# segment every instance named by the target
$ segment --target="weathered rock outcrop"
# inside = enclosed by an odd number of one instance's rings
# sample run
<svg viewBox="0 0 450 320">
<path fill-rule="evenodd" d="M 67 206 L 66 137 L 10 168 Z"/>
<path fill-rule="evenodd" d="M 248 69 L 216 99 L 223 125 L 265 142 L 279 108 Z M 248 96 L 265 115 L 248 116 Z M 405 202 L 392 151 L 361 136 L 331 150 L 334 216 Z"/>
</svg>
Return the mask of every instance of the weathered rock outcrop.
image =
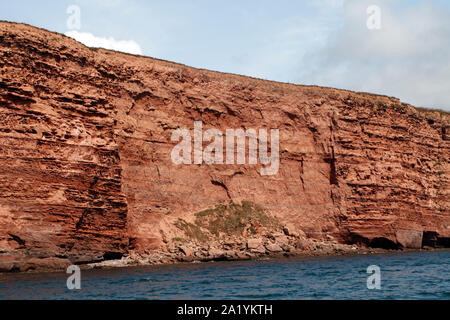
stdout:
<svg viewBox="0 0 450 320">
<path fill-rule="evenodd" d="M 192 68 L 160 60 L 87 47 L 65 36 L 25 25 L 0 22 L 0 270 L 26 270 L 45 265 L 57 268 L 67 263 L 85 263 L 119 258 L 131 252 L 141 254 L 163 253 L 188 256 L 201 255 L 189 246 L 204 246 L 212 257 L 246 258 L 247 243 L 254 250 L 277 252 L 298 248 L 309 251 L 315 240 L 388 248 L 435 246 L 450 246 L 449 186 L 450 115 L 446 112 L 419 110 L 394 98 L 335 89 L 285 84 Z M 170 155 L 175 143 L 170 137 L 177 128 L 191 129 L 195 120 L 202 120 L 204 129 L 278 128 L 280 133 L 280 167 L 277 175 L 261 176 L 259 165 L 174 165 Z"/>
</svg>

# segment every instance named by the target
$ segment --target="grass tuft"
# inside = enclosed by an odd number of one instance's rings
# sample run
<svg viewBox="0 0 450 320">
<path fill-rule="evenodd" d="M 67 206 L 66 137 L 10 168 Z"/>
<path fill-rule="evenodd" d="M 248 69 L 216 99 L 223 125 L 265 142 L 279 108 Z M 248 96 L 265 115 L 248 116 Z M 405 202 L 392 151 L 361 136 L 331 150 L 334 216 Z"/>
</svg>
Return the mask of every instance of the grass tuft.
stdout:
<svg viewBox="0 0 450 320">
<path fill-rule="evenodd" d="M 241 204 L 231 203 L 227 205 L 220 204 L 213 209 L 204 210 L 196 214 L 196 224 L 206 229 L 213 235 L 218 236 L 222 233 L 229 235 L 242 235 L 246 227 L 255 235 L 257 226 L 268 227 L 273 227 L 278 224 L 275 218 L 269 216 L 262 207 L 254 203 L 246 201 L 243 201 Z"/>
</svg>

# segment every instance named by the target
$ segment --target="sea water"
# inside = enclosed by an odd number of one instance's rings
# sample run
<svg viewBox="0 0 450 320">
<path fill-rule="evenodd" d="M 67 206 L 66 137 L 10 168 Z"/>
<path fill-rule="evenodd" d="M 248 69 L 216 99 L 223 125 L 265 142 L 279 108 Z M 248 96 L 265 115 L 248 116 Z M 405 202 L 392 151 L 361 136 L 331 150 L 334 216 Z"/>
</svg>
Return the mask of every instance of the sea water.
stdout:
<svg viewBox="0 0 450 320">
<path fill-rule="evenodd" d="M 390 299 L 450 299 L 450 251 L 433 251 L 431 252 L 412 252 L 377 255 L 366 255 L 331 257 L 302 258 L 250 261 L 198 263 L 163 266 L 133 267 L 104 270 L 81 270 L 81 290 L 68 290 L 66 282 L 70 275 L 63 272 L 55 273 L 0 274 L 0 299 Z M 368 266 L 379 266 L 379 289 L 369 289 L 368 280 L 373 274 L 368 272 Z"/>
</svg>

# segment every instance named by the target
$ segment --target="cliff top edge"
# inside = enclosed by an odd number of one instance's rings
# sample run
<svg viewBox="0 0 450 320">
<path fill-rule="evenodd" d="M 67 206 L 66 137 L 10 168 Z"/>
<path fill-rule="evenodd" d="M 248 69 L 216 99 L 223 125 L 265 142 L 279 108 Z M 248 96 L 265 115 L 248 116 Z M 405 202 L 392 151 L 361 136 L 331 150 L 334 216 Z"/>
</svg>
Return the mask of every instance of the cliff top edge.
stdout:
<svg viewBox="0 0 450 320">
<path fill-rule="evenodd" d="M 91 51 L 91 52 L 104 53 L 108 55 L 114 55 L 129 60 L 146 60 L 167 67 L 188 69 L 193 71 L 202 73 L 214 78 L 224 79 L 223 78 L 238 80 L 247 84 L 250 82 L 255 85 L 266 85 L 272 87 L 276 86 L 295 91 L 301 88 L 308 89 L 308 88 L 330 93 L 346 93 L 363 97 L 374 97 L 388 101 L 395 104 L 402 105 L 406 107 L 413 108 L 421 114 L 438 114 L 446 119 L 450 116 L 450 112 L 436 108 L 415 107 L 407 103 L 403 103 L 397 98 L 385 95 L 366 92 L 359 92 L 350 90 L 314 85 L 297 84 L 264 79 L 243 75 L 212 70 L 188 66 L 183 64 L 162 59 L 148 56 L 126 53 L 109 49 L 89 47 L 72 38 L 60 33 L 34 26 L 25 23 L 0 20 L 0 41 L 4 33 L 19 35 L 23 38 L 27 38 L 32 37 L 50 42 L 57 42 L 63 40 L 71 43 L 73 47 Z"/>
</svg>

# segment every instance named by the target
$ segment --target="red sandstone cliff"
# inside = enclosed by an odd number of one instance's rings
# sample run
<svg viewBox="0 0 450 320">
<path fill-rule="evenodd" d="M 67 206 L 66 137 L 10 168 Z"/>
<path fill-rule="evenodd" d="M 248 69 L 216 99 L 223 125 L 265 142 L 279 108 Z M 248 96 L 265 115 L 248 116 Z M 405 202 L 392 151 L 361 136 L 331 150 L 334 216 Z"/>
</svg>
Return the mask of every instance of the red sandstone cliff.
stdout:
<svg viewBox="0 0 450 320">
<path fill-rule="evenodd" d="M 389 248 L 433 246 L 450 246 L 449 184 L 450 116 L 444 112 L 420 111 L 394 98 L 327 88 L 291 85 L 196 69 L 169 62 L 99 49 L 91 49 L 65 36 L 24 25 L 0 22 L 0 270 L 27 270 L 41 267 L 60 268 L 70 263 L 83 263 L 113 259 L 129 253 L 174 259 L 178 256 L 206 259 L 228 255 L 237 258 L 270 252 L 316 250 L 320 243 L 349 244 Z M 194 120 L 202 120 L 204 129 L 275 128 L 280 129 L 280 168 L 277 175 L 261 177 L 259 165 L 174 165 L 169 154 L 176 143 L 171 141 L 171 133 L 178 128 L 192 128 Z"/>
</svg>

